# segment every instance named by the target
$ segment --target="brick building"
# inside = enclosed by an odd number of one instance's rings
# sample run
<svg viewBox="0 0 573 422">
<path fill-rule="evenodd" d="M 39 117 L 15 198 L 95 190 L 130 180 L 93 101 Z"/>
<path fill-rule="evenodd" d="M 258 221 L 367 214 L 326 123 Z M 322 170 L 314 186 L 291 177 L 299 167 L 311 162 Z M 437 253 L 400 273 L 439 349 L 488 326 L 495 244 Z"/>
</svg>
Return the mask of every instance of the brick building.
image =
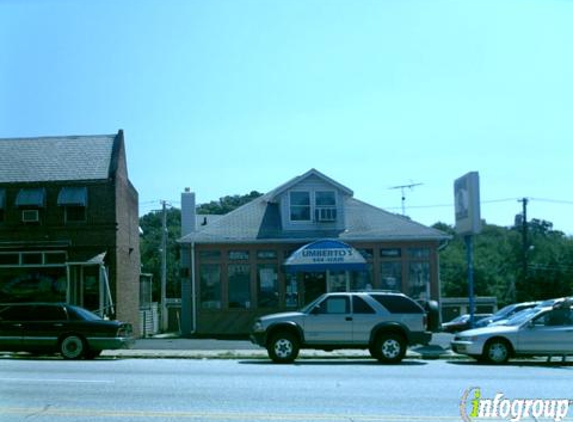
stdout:
<svg viewBox="0 0 573 422">
<path fill-rule="evenodd" d="M 99 136 L 82 136 L 0 139 L 0 301 L 65 301 L 83 306 L 98 313 L 127 321 L 138 327 L 140 259 L 139 245 L 138 194 L 128 177 L 123 130 L 116 134 Z"/>
<path fill-rule="evenodd" d="M 450 237 L 439 231 L 422 225 L 400 215 L 393 214 L 355 199 L 351 190 L 313 169 L 257 199 L 217 219 L 211 221 L 196 217 L 194 193 L 186 192 L 182 194 L 182 236 L 180 240 L 183 274 L 181 323 L 184 334 L 213 335 L 246 334 L 257 315 L 298 308 L 325 292 L 370 289 L 380 289 L 401 291 L 416 299 L 439 300 L 440 293 L 438 259 L 438 247 Z M 361 261 L 350 262 L 321 259 L 333 255 L 361 256 Z M 308 257 L 313 255 L 321 257 L 313 262 L 298 259 L 299 255 Z M 304 252 L 307 247 L 316 250 Z"/>
</svg>

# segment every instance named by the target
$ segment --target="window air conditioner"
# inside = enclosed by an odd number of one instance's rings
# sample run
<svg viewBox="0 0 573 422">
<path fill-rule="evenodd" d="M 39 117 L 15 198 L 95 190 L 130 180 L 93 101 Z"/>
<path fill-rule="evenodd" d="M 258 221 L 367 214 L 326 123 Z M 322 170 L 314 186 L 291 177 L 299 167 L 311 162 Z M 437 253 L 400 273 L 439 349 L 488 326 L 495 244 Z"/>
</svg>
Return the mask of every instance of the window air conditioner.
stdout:
<svg viewBox="0 0 573 422">
<path fill-rule="evenodd" d="M 23 210 L 22 213 L 22 221 L 25 223 L 30 223 L 39 222 L 39 210 Z"/>
<path fill-rule="evenodd" d="M 326 207 L 322 208 L 317 208 L 316 211 L 316 218 L 318 222 L 332 222 L 336 221 L 337 213 L 337 209 L 334 207 Z"/>
</svg>

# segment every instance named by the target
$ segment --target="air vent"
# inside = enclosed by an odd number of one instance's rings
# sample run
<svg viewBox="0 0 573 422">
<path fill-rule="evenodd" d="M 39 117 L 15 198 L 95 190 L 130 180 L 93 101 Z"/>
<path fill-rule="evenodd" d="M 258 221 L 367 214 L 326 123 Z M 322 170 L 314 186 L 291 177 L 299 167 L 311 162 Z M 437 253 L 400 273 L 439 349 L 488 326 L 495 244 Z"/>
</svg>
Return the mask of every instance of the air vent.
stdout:
<svg viewBox="0 0 573 422">
<path fill-rule="evenodd" d="M 23 210 L 22 213 L 22 221 L 25 223 L 34 223 L 39 222 L 39 210 Z"/>
<path fill-rule="evenodd" d="M 317 207 L 315 211 L 317 213 L 315 214 L 317 222 L 332 222 L 336 221 L 337 217 L 337 211 L 336 207 Z"/>
</svg>

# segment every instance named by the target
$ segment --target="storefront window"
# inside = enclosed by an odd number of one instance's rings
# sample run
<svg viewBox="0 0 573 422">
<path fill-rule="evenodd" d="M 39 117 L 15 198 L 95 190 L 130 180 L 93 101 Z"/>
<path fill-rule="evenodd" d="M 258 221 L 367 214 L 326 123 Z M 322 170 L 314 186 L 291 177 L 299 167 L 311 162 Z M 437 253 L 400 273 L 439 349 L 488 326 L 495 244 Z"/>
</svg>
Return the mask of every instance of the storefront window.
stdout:
<svg viewBox="0 0 573 422">
<path fill-rule="evenodd" d="M 67 283 L 65 267 L 39 267 L 35 268 L 27 267 L 15 267 L 13 268 L 4 268 L 0 275 L 0 296 L 3 301 L 10 302 L 37 301 L 39 297 L 44 302 L 66 302 L 66 291 Z"/>
<path fill-rule="evenodd" d="M 425 259 L 429 259 L 430 255 L 430 249 L 428 248 L 409 248 L 408 250 L 408 254 L 410 258 L 414 258 L 421 259 L 419 258 Z"/>
<path fill-rule="evenodd" d="M 278 283 L 277 265 L 259 265 L 257 273 L 258 279 L 258 308 L 271 307 L 277 307 L 279 302 Z"/>
<path fill-rule="evenodd" d="M 401 249 L 399 248 L 382 248 L 384 249 L 380 249 L 380 257 L 383 258 L 397 258 L 401 257 Z"/>
<path fill-rule="evenodd" d="M 246 309 L 251 308 L 250 270 L 250 265 L 228 265 L 228 288 L 229 308 L 239 308 Z"/>
<path fill-rule="evenodd" d="M 290 221 L 310 221 L 311 217 L 311 211 L 310 192 L 290 192 Z"/>
<path fill-rule="evenodd" d="M 382 262 L 381 265 L 380 277 L 381 279 L 381 289 L 385 290 L 400 291 L 402 290 L 402 263 L 399 261 L 390 261 L 388 262 Z"/>
<path fill-rule="evenodd" d="M 367 271 L 355 271 L 351 272 L 350 281 L 350 291 L 365 291 L 372 290 L 373 286 L 372 285 L 372 265 L 368 263 L 367 267 Z"/>
<path fill-rule="evenodd" d="M 287 277 L 286 282 L 285 303 L 286 307 L 290 308 L 294 308 L 298 307 L 299 294 L 298 289 L 298 285 L 296 275 L 292 273 L 289 273 L 285 276 Z"/>
<path fill-rule="evenodd" d="M 201 261 L 208 260 L 217 261 L 221 259 L 221 251 L 219 250 L 207 250 L 203 251 L 199 251 L 199 257 Z"/>
<path fill-rule="evenodd" d="M 347 291 L 347 286 L 346 282 L 347 280 L 345 271 L 328 271 L 328 292 L 343 292 Z"/>
<path fill-rule="evenodd" d="M 201 307 L 204 309 L 221 309 L 221 266 L 216 264 L 204 264 L 200 266 L 200 286 L 201 292 L 200 297 Z"/>
<path fill-rule="evenodd" d="M 233 250 L 235 251 L 230 251 L 228 252 L 228 256 L 229 260 L 248 260 L 249 258 L 249 251 L 245 250 Z"/>
<path fill-rule="evenodd" d="M 257 258 L 263 260 L 273 260 L 277 259 L 278 253 L 277 255 L 277 251 L 269 250 L 264 250 L 260 251 L 257 251 Z"/>
<path fill-rule="evenodd" d="M 407 294 L 414 299 L 429 299 L 430 275 L 430 262 L 411 262 L 409 265 L 409 269 L 408 290 Z"/>
</svg>

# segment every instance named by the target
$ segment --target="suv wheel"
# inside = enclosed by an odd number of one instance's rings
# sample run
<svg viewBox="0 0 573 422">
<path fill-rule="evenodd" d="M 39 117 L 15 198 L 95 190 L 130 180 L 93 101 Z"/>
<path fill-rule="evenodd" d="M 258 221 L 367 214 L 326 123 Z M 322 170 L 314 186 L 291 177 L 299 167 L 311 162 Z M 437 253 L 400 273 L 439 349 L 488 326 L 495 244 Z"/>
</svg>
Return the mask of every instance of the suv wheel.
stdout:
<svg viewBox="0 0 573 422">
<path fill-rule="evenodd" d="M 403 337 L 397 334 L 390 333 L 388 334 L 384 334 L 377 336 L 373 347 L 370 351 L 374 358 L 383 363 L 400 363 L 406 352 L 406 343 Z"/>
<path fill-rule="evenodd" d="M 296 336 L 288 332 L 280 332 L 277 334 L 273 335 L 268 345 L 267 350 L 270 358 L 276 363 L 290 363 L 294 361 L 298 355 L 300 346 Z"/>
</svg>

